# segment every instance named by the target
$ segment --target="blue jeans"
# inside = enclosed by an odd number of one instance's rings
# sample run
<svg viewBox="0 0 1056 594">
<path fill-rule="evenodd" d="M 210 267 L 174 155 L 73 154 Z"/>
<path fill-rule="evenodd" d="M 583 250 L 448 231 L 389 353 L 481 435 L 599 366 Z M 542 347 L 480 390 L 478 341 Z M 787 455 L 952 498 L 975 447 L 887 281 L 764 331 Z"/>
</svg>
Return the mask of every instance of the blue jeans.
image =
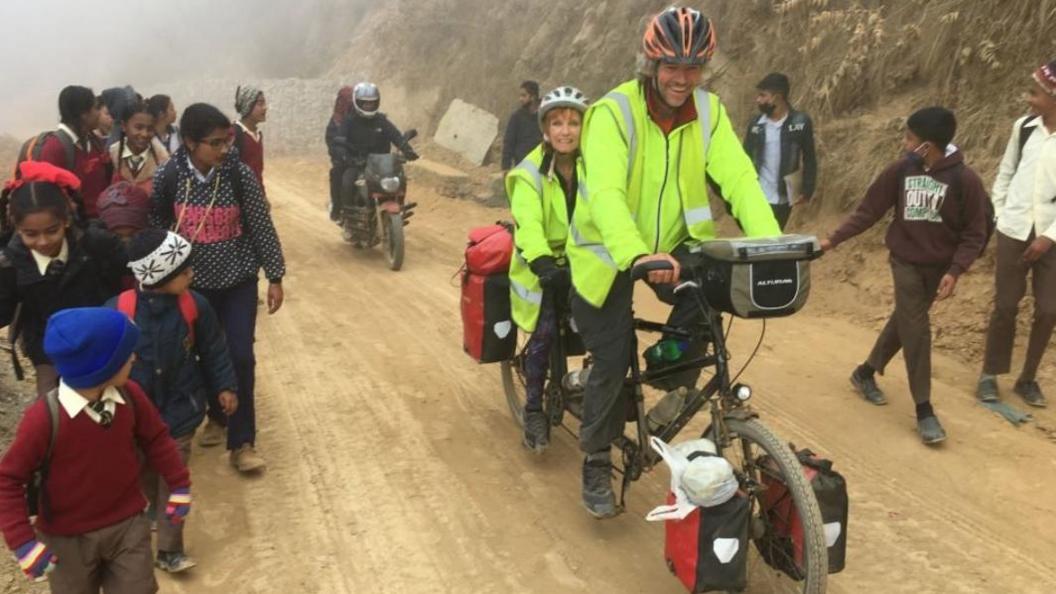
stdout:
<svg viewBox="0 0 1056 594">
<path fill-rule="evenodd" d="M 543 397 L 547 372 L 549 367 L 549 357 L 557 331 L 557 321 L 555 309 L 549 295 L 544 295 L 537 325 L 526 346 L 525 369 L 526 393 L 526 410 L 533 411 L 541 411 L 543 407 Z"/>
<path fill-rule="evenodd" d="M 255 441 L 255 411 L 254 400 L 255 378 L 255 359 L 254 348 L 258 293 L 257 280 L 253 279 L 226 289 L 214 290 L 199 290 L 214 309 L 224 330 L 238 384 L 238 406 L 235 414 L 225 418 L 218 403 L 218 394 L 209 394 L 208 410 L 209 418 L 228 427 L 228 449 L 233 450 L 247 444 L 253 445 Z"/>
</svg>

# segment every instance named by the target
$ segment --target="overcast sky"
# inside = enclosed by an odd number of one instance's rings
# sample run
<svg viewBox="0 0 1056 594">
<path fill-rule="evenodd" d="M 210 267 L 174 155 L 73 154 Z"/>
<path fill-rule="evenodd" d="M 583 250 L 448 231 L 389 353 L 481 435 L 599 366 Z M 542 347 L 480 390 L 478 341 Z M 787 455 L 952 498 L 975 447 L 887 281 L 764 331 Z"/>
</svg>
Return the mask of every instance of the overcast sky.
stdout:
<svg viewBox="0 0 1056 594">
<path fill-rule="evenodd" d="M 167 81 L 197 78 L 315 76 L 305 64 L 318 60 L 322 48 L 334 49 L 335 39 L 336 15 L 348 19 L 359 0 L 73 0 L 0 0 L 0 19 L 4 32 L 0 36 L 0 133 L 28 134 L 57 122 L 57 96 L 62 87 L 72 83 L 91 86 L 97 93 L 106 87 L 128 84 L 156 89 Z"/>
</svg>

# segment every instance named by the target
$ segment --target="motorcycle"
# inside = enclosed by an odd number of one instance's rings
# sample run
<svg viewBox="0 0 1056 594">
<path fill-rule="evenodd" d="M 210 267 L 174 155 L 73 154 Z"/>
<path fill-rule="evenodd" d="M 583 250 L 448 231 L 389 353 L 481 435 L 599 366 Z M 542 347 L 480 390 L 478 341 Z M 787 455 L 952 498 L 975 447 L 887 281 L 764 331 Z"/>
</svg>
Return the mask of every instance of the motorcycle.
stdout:
<svg viewBox="0 0 1056 594">
<path fill-rule="evenodd" d="M 345 197 L 340 219 L 344 239 L 359 249 L 371 248 L 382 244 L 390 270 L 397 271 L 402 267 L 404 256 L 404 227 L 408 225 L 417 204 L 405 202 L 407 182 L 403 166 L 407 159 L 403 155 L 395 153 L 369 154 L 359 169 L 364 173 L 356 179 L 349 179 L 356 175 L 352 170 L 346 172 L 342 186 Z M 403 134 L 407 142 L 417 136 L 417 131 L 412 129 Z"/>
</svg>

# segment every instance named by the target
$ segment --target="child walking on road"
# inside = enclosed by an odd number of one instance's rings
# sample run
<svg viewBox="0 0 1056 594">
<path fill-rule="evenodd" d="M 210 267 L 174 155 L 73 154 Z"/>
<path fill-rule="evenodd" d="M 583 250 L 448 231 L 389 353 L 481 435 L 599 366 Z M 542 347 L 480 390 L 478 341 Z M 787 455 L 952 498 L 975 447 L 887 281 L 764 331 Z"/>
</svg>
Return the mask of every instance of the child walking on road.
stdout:
<svg viewBox="0 0 1056 594">
<path fill-rule="evenodd" d="M 140 286 L 139 290 L 126 291 L 107 304 L 133 319 L 140 331 L 131 377 L 144 389 L 161 415 L 177 445 L 182 462 L 186 464 L 190 455 L 193 436 L 205 417 L 207 393 L 217 394 L 223 413 L 230 416 L 237 407 L 236 389 L 237 383 L 223 333 L 214 311 L 205 298 L 189 289 L 193 278 L 193 270 L 190 266 L 191 245 L 177 234 L 151 228 L 136 236 L 129 246 L 130 266 Z M 184 553 L 183 524 L 171 524 L 158 517 L 157 544 L 157 567 L 171 573 L 182 572 L 195 566 L 196 562 Z M 146 467 L 142 476 L 143 491 L 158 513 L 162 512 L 170 494 L 167 484 L 152 467 Z"/>
<path fill-rule="evenodd" d="M 947 436 L 931 405 L 931 333 L 929 311 L 933 303 L 952 297 L 959 278 L 983 251 L 987 237 L 987 195 L 978 176 L 965 164 L 962 153 L 951 143 L 957 128 L 954 113 L 940 107 L 931 107 L 915 112 L 908 120 L 904 138 L 905 158 L 887 167 L 872 184 L 858 208 L 821 246 L 826 251 L 867 230 L 894 207 L 895 215 L 886 237 L 895 289 L 895 309 L 878 338 L 868 359 L 852 373 L 851 382 L 867 401 L 875 405 L 887 404 L 887 400 L 875 381 L 875 373 L 883 373 L 887 365 L 899 351 L 903 351 L 912 395 L 916 404 L 917 428 L 922 440 L 928 445 L 943 442 Z"/>
<path fill-rule="evenodd" d="M 1026 293 L 1028 273 L 1033 277 L 1034 315 L 1023 367 L 1013 389 L 1029 406 L 1044 407 L 1048 403 L 1035 377 L 1056 325 L 1056 226 L 1056 59 L 1035 71 L 1026 99 L 1032 114 L 1019 119 L 1014 125 L 993 189 L 993 201 L 997 218 L 997 256 L 995 276 L 995 304 L 989 325 L 983 369 L 978 385 L 977 397 L 984 402 L 998 401 L 999 395 L 996 376 L 1010 372 L 1019 304 Z"/>
<path fill-rule="evenodd" d="M 21 178 L 7 185 L 11 191 L 9 210 L 16 232 L 9 244 L 0 249 L 0 326 L 14 325 L 13 336 L 19 339 L 24 352 L 35 368 L 38 394 L 44 394 L 58 385 L 57 373 L 43 349 L 45 323 L 52 314 L 65 308 L 99 306 L 120 291 L 122 279 L 127 270 L 127 258 L 119 239 L 93 225 L 83 229 L 74 224 L 71 197 L 82 185 L 73 173 L 47 163 L 29 161 L 20 165 Z"/>
<path fill-rule="evenodd" d="M 103 308 L 85 308 L 60 311 L 49 320 L 44 348 L 57 367 L 62 380 L 58 388 L 28 407 L 10 447 L 0 461 L 0 529 L 27 576 L 37 581 L 47 576 L 54 594 L 80 594 L 143 594 L 157 591 L 150 546 L 150 523 L 142 512 L 147 504 L 140 490 L 138 449 L 164 477 L 171 492 L 165 507 L 168 522 L 182 522 L 191 508 L 190 477 L 166 426 L 139 385 L 129 380 L 139 331 L 124 314 Z M 27 498 L 27 491 L 39 470 L 39 496 Z M 35 527 L 31 522 L 27 501 L 39 511 Z"/>
</svg>

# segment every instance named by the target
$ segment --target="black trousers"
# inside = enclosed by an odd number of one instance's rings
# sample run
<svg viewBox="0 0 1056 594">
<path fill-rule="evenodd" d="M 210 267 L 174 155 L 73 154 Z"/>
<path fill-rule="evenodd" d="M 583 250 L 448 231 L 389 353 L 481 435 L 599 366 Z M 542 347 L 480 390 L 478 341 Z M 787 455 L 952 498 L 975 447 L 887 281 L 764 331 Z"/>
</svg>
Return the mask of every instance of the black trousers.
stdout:
<svg viewBox="0 0 1056 594">
<path fill-rule="evenodd" d="M 586 454 L 607 450 L 623 433 L 632 391 L 624 388 L 630 365 L 634 342 L 633 307 L 633 284 L 629 272 L 619 273 L 602 308 L 595 308 L 576 293 L 572 299 L 572 315 L 592 359 L 592 365 L 585 391 L 583 416 L 580 434 L 580 447 Z M 676 296 L 670 286 L 650 286 L 662 301 L 674 306 L 667 320 L 669 325 L 684 328 L 703 322 L 704 315 L 692 295 L 687 292 Z M 673 389 L 679 386 L 694 387 L 700 375 L 700 369 L 684 372 L 670 379 L 664 389 Z M 698 355 L 706 345 L 692 343 L 685 355 L 692 358 Z"/>
<path fill-rule="evenodd" d="M 783 232 L 788 222 L 792 211 L 792 204 L 787 203 L 783 204 L 771 204 L 772 210 L 780 228 Z"/>
</svg>

